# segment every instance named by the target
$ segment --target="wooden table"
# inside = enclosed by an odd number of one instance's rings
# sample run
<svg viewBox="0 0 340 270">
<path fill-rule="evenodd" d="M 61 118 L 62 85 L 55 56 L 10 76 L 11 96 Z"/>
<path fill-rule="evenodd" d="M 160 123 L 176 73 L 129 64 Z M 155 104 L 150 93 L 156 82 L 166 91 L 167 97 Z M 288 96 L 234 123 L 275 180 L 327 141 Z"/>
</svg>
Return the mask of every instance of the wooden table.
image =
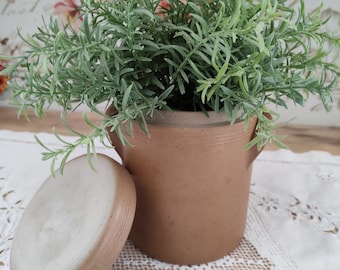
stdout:
<svg viewBox="0 0 340 270">
<path fill-rule="evenodd" d="M 335 155 L 340 155 L 340 127 L 305 126 L 290 125 L 276 129 L 277 134 L 288 136 L 283 141 L 291 150 L 298 153 L 313 150 L 327 151 Z M 56 111 L 48 111 L 43 120 L 39 119 L 35 117 L 33 111 L 28 111 L 29 122 L 23 115 L 18 120 L 17 113 L 17 109 L 12 107 L 0 107 L 0 129 L 6 129 L 16 131 L 45 132 L 51 133 L 54 127 L 58 134 L 71 135 L 67 129 L 62 124 L 60 120 L 60 113 Z M 82 113 L 78 112 L 68 114 L 67 121 L 77 130 L 83 132 L 88 132 L 92 129 L 82 121 Z M 101 117 L 93 113 L 89 113 L 88 115 L 90 119 L 96 123 L 100 122 Z M 275 145 L 271 144 L 266 146 L 266 150 L 274 150 L 279 148 Z"/>
</svg>

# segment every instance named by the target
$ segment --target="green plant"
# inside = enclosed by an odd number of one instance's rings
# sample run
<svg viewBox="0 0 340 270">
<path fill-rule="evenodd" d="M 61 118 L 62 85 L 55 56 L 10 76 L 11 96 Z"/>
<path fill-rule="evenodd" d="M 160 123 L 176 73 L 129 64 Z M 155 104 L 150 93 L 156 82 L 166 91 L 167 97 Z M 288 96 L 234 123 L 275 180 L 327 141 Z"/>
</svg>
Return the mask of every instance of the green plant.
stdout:
<svg viewBox="0 0 340 270">
<path fill-rule="evenodd" d="M 85 104 L 93 111 L 103 115 L 103 121 L 97 127 L 85 117 L 85 121 L 93 128 L 93 132 L 86 135 L 73 131 L 80 138 L 73 144 L 65 143 L 65 148 L 44 153 L 44 159 L 53 159 L 53 165 L 58 156 L 63 156 L 62 165 L 76 146 L 87 145 L 90 151 L 94 146 L 93 140 L 98 137 L 105 139 L 108 128 L 116 132 L 122 141 L 127 144 L 129 140 L 123 135 L 122 126 L 128 126 L 136 120 L 147 133 L 146 115 L 152 117 L 156 110 L 188 110 L 224 112 L 233 124 L 238 118 L 240 112 L 245 123 L 253 116 L 258 116 L 257 135 L 249 144 L 248 149 L 256 144 L 260 148 L 270 141 L 281 144 L 274 132 L 274 122 L 266 117 L 265 113 L 274 113 L 266 106 L 271 103 L 285 107 L 288 99 L 302 106 L 310 93 L 320 95 L 326 109 L 331 101 L 331 93 L 339 73 L 338 67 L 325 59 L 330 50 L 339 50 L 340 38 L 323 31 L 322 27 L 328 20 L 321 17 L 322 7 L 309 14 L 305 10 L 304 2 L 301 0 L 299 10 L 289 7 L 284 0 L 238 0 L 175 0 L 169 1 L 143 0 L 102 1 L 84 0 L 79 8 L 83 20 L 79 32 L 66 25 L 66 29 L 60 29 L 54 17 L 31 36 L 21 36 L 29 48 L 24 55 L 10 59 L 13 63 L 0 73 L 11 76 L 10 86 L 14 93 L 15 100 L 21 104 L 20 113 L 31 106 L 41 118 L 51 103 L 58 103 L 64 110 L 63 114 L 74 110 L 81 104 Z M 104 114 L 97 106 L 103 102 L 114 106 L 118 113 L 111 117 Z M 25 70 L 25 83 L 16 82 L 15 75 L 18 70 Z"/>
</svg>

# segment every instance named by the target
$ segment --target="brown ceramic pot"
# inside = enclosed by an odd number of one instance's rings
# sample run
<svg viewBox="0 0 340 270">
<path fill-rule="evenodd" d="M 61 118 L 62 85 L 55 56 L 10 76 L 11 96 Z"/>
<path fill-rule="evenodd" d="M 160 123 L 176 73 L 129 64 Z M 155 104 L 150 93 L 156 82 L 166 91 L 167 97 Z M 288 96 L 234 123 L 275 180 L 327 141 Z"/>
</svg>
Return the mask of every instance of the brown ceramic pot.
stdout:
<svg viewBox="0 0 340 270">
<path fill-rule="evenodd" d="M 257 120 L 252 118 L 246 131 L 242 122 L 231 125 L 226 121 L 225 116 L 213 114 L 208 118 L 200 112 L 167 112 L 157 119 L 150 121 L 148 128 L 150 132 L 150 138 L 134 124 L 134 136 L 128 139 L 134 145 L 130 147 L 122 146 L 114 133 L 110 134 L 112 142 L 116 146 L 125 166 L 132 175 L 136 185 L 137 195 L 137 205 L 136 214 L 130 237 L 136 247 L 146 254 L 161 261 L 183 265 L 200 264 L 215 260 L 224 256 L 234 249 L 240 242 L 243 236 L 245 228 L 250 182 L 252 163 L 259 152 L 254 148 L 248 151 L 242 149 L 250 141 L 253 136 Z"/>
</svg>

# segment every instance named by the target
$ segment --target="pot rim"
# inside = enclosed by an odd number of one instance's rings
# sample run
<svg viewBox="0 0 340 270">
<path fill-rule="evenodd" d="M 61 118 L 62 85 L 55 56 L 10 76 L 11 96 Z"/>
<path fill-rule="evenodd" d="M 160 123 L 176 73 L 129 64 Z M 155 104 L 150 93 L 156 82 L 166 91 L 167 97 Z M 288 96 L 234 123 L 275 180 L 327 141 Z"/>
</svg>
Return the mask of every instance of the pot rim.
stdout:
<svg viewBox="0 0 340 270">
<path fill-rule="evenodd" d="M 228 119 L 227 115 L 223 112 L 218 113 L 213 111 L 205 111 L 207 112 L 199 111 L 178 111 L 174 110 L 172 111 L 156 110 L 152 117 L 146 115 L 146 120 L 147 124 L 164 126 L 183 127 L 200 127 L 198 128 L 207 127 L 212 127 L 229 125 L 238 123 L 243 121 L 241 111 L 238 115 L 237 120 L 233 123 Z"/>
</svg>

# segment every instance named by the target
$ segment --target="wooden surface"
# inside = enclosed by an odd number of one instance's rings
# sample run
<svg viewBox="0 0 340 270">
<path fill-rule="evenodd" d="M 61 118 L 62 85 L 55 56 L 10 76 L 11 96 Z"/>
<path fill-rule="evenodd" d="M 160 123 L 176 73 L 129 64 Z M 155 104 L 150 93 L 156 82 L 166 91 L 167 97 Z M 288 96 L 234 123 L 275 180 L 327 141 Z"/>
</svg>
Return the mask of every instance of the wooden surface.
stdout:
<svg viewBox="0 0 340 270">
<path fill-rule="evenodd" d="M 289 126 L 281 127 L 276 129 L 277 134 L 288 136 L 283 141 L 291 150 L 298 153 L 313 150 L 327 151 L 335 155 L 340 155 L 340 127 L 293 126 Z M 59 112 L 49 111 L 46 115 L 43 120 L 41 120 L 35 117 L 33 112 L 29 110 L 28 115 L 31 121 L 29 121 L 22 116 L 18 119 L 17 114 L 17 109 L 8 107 L 0 107 L 0 129 L 7 129 L 15 131 L 46 132 L 51 133 L 54 127 L 58 134 L 71 135 L 67 129 L 62 125 Z M 75 112 L 68 115 L 67 120 L 75 130 L 85 132 L 90 132 L 91 128 L 82 121 L 82 113 Z M 93 114 L 89 114 L 89 118 L 98 124 L 101 120 L 100 116 Z M 279 148 L 272 144 L 266 146 L 266 150 L 274 150 Z"/>
<path fill-rule="evenodd" d="M 0 129 L 7 129 L 15 131 L 45 132 L 52 133 L 54 127 L 58 134 L 67 135 L 73 135 L 63 125 L 61 121 L 60 112 L 54 111 L 48 111 L 42 120 L 36 117 L 33 111 L 27 111 L 27 117 L 22 115 L 18 118 L 17 108 L 3 107 L 0 106 Z M 69 113 L 67 117 L 67 121 L 75 130 L 83 132 L 89 132 L 93 129 L 86 125 L 82 118 L 83 118 L 83 114 L 79 112 L 75 112 L 73 113 Z M 98 114 L 91 113 L 87 114 L 94 123 L 100 123 L 101 118 Z"/>
</svg>

